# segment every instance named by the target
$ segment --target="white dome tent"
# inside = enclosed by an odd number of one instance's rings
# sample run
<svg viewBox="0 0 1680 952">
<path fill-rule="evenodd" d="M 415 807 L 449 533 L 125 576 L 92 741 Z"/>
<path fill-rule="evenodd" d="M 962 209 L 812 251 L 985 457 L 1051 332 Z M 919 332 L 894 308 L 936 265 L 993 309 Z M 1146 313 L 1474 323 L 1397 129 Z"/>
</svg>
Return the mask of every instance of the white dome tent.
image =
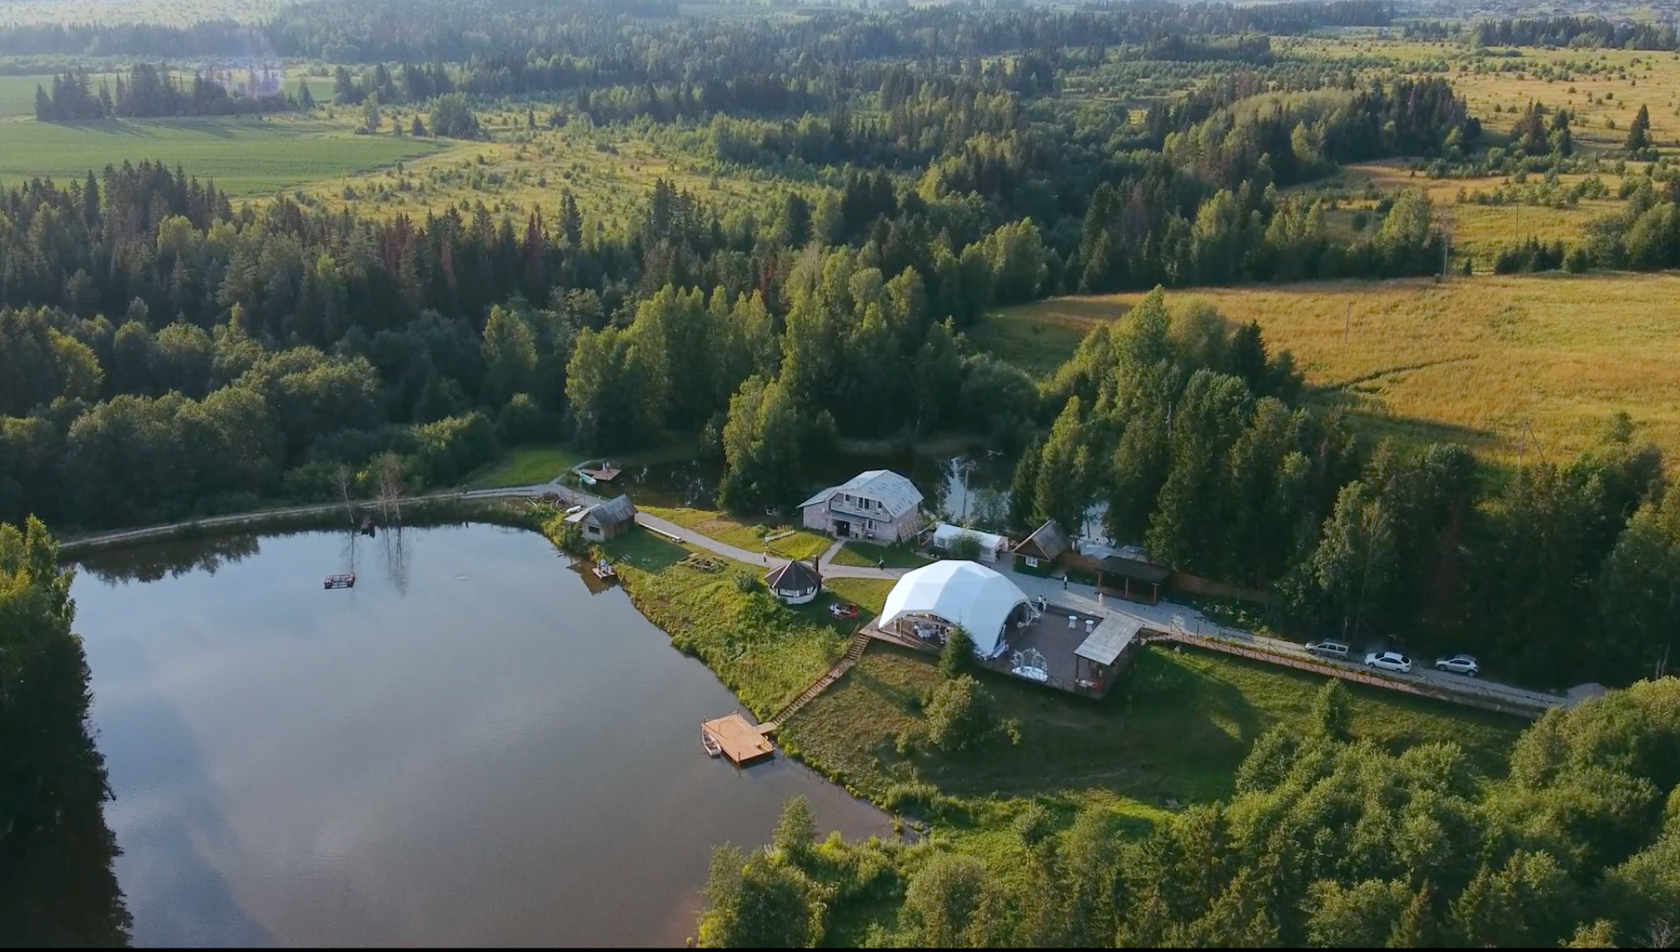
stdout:
<svg viewBox="0 0 1680 952">
<path fill-rule="evenodd" d="M 948 560 L 934 563 L 906 573 L 889 593 L 877 625 L 884 629 L 917 616 L 925 616 L 965 628 L 974 642 L 976 654 L 989 659 L 1004 651 L 1004 634 L 1006 626 L 1019 610 L 1023 617 L 1031 611 L 1027 597 L 1012 581 L 997 572 L 971 561 Z"/>
</svg>

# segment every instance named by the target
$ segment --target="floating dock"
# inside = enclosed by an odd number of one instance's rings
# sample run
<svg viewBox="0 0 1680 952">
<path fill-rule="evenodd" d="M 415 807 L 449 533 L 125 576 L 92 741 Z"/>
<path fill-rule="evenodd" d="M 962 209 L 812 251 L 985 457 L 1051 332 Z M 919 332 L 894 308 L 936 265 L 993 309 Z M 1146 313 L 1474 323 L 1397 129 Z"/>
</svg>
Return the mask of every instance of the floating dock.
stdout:
<svg viewBox="0 0 1680 952">
<path fill-rule="evenodd" d="M 593 485 L 599 482 L 612 482 L 621 474 L 621 470 L 612 466 L 608 461 L 603 460 L 598 468 L 584 465 L 578 467 L 577 472 L 584 478 L 584 482 L 588 485 Z"/>
<path fill-rule="evenodd" d="M 709 738 L 729 760 L 740 766 L 774 755 L 776 747 L 766 736 L 761 726 L 751 724 L 737 711 L 725 717 L 702 722 L 703 744 Z M 711 745 L 706 745 L 709 753 Z"/>
</svg>

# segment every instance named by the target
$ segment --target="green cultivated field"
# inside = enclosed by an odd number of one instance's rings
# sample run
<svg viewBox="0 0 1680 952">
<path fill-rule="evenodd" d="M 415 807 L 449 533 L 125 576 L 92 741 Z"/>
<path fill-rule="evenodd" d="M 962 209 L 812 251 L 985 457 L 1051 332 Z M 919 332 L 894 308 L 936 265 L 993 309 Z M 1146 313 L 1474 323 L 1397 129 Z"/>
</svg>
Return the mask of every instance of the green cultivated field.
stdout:
<svg viewBox="0 0 1680 952">
<path fill-rule="evenodd" d="M 37 86 L 50 86 L 51 75 L 0 75 L 0 118 L 16 116 L 34 116 L 34 97 Z M 9 139 L 7 134 L 14 131 L 10 126 L 0 127 L 0 138 Z"/>
<path fill-rule="evenodd" d="M 121 120 L 78 123 L 41 123 L 30 120 L 0 120 L 0 184 L 40 176 L 63 180 L 127 161 L 153 160 L 180 166 L 199 179 L 210 179 L 234 198 L 270 195 L 279 190 L 329 180 L 431 153 L 441 148 L 437 141 L 383 136 L 354 136 L 347 128 L 305 118 L 248 118 Z"/>
</svg>

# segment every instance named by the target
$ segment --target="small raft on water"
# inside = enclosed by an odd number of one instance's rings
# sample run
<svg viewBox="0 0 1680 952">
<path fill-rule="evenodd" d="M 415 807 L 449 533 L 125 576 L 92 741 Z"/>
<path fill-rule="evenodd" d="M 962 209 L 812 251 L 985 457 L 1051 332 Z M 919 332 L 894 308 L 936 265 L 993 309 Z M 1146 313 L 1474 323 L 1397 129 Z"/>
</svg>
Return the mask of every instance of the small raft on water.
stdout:
<svg viewBox="0 0 1680 952">
<path fill-rule="evenodd" d="M 355 584 L 356 578 L 355 573 L 351 573 L 328 575 L 324 581 L 324 588 L 328 590 L 344 588 L 353 588 Z"/>
</svg>

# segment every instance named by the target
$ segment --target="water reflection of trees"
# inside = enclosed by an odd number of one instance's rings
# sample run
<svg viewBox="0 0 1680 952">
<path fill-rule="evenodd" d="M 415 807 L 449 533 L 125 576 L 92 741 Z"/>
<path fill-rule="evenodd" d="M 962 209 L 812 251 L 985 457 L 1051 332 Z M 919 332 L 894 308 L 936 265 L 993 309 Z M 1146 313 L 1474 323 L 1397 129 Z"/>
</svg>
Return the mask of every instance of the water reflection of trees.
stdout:
<svg viewBox="0 0 1680 952">
<path fill-rule="evenodd" d="M 252 535 L 226 535 L 122 548 L 93 554 L 80 559 L 81 566 L 96 578 L 108 583 L 137 581 L 150 582 L 201 570 L 213 574 L 223 566 L 257 554 L 260 546 L 259 537 Z"/>
<path fill-rule="evenodd" d="M 119 848 L 103 817 L 103 802 L 111 796 L 104 764 L 89 733 L 90 673 L 80 641 L 70 631 L 75 608 L 69 596 L 69 572 L 58 570 L 56 550 L 41 524 L 32 521 L 27 536 L 0 525 L 0 947 L 128 945 L 131 922 L 112 866 Z"/>
</svg>

